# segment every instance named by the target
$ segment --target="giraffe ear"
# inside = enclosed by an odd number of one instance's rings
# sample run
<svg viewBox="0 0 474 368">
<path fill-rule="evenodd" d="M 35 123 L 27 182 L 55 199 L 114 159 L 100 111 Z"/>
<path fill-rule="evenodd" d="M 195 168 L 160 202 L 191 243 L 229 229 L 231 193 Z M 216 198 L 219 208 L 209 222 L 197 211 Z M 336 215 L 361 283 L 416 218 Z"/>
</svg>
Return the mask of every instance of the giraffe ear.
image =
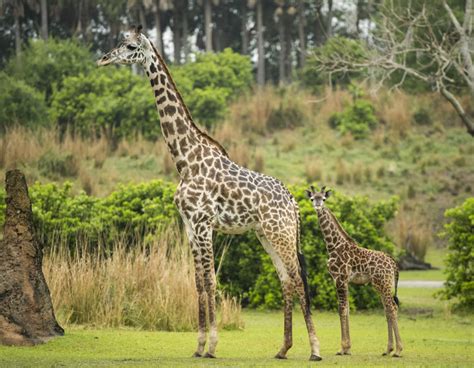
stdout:
<svg viewBox="0 0 474 368">
<path fill-rule="evenodd" d="M 332 195 L 332 191 L 330 190 L 329 190 L 325 192 L 325 197 L 328 198 Z"/>
<path fill-rule="evenodd" d="M 141 32 L 143 28 L 143 27 L 141 24 L 136 27 L 136 32 L 137 34 L 141 33 Z"/>
<path fill-rule="evenodd" d="M 305 190 L 305 193 L 309 200 L 310 199 L 312 198 L 312 192 L 308 190 Z"/>
</svg>

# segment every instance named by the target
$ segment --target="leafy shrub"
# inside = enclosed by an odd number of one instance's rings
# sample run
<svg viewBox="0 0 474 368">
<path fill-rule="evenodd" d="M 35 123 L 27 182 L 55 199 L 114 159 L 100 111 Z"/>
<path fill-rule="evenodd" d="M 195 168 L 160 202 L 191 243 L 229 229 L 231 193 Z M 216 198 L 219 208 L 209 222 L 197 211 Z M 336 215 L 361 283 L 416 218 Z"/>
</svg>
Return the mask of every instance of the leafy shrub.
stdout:
<svg viewBox="0 0 474 368">
<path fill-rule="evenodd" d="M 365 71 L 351 72 L 346 72 L 340 71 L 329 74 L 318 70 L 322 59 L 328 59 L 328 55 L 332 56 L 339 55 L 341 59 L 348 60 L 366 60 L 367 51 L 361 40 L 356 40 L 347 38 L 340 36 L 336 36 L 328 39 L 325 44 L 310 50 L 305 67 L 301 73 L 300 80 L 302 85 L 316 92 L 331 79 L 331 85 L 348 85 L 352 80 L 362 76 Z"/>
<path fill-rule="evenodd" d="M 271 131 L 279 129 L 294 128 L 303 125 L 306 117 L 300 105 L 301 101 L 290 97 L 291 96 L 286 96 L 286 92 L 283 92 L 281 100 L 277 107 L 271 110 L 266 124 L 267 128 Z"/>
<path fill-rule="evenodd" d="M 54 153 L 49 151 L 41 157 L 38 161 L 38 168 L 43 175 L 52 179 L 57 179 L 60 177 L 74 177 L 78 175 L 80 167 L 78 162 L 76 158 L 73 154 L 67 154 L 63 155 Z"/>
<path fill-rule="evenodd" d="M 116 191 L 104 198 L 98 198 L 81 193 L 74 195 L 71 183 L 67 182 L 63 185 L 51 184 L 35 184 L 29 188 L 36 228 L 41 239 L 45 245 L 52 245 L 58 234 L 64 242 L 73 248 L 80 237 L 86 236 L 90 244 L 101 245 L 107 247 L 112 245 L 112 240 L 118 236 L 125 237 L 130 236 L 139 240 L 152 235 L 177 219 L 177 212 L 173 202 L 175 187 L 173 183 L 166 183 L 158 180 L 143 184 L 120 186 Z M 5 192 L 1 191 L 0 221 L 4 222 L 4 213 L 5 205 L 4 200 Z"/>
<path fill-rule="evenodd" d="M 7 74 L 2 72 L 0 75 L 0 131 L 4 132 L 8 128 L 16 124 L 31 127 L 35 127 L 39 125 L 46 125 L 48 121 L 47 109 L 43 95 L 24 82 L 8 76 Z"/>
<path fill-rule="evenodd" d="M 59 186 L 55 184 L 35 184 L 30 188 L 35 224 L 40 237 L 46 245 L 57 244 L 57 235 L 61 236 L 61 241 L 73 249 L 85 238 L 90 247 L 101 247 L 109 252 L 113 251 L 114 240 L 123 239 L 122 244 L 135 244 L 141 241 L 148 242 L 166 226 L 179 218 L 173 202 L 174 184 L 158 181 L 145 184 L 123 186 L 105 198 L 97 198 L 81 193 L 74 196 L 70 183 Z M 280 283 L 270 258 L 252 232 L 231 237 L 217 233 L 214 243 L 217 264 L 223 263 L 219 273 L 219 283 L 226 294 L 241 297 L 242 303 L 253 307 L 276 308 L 282 304 Z M 384 224 L 395 214 L 396 200 L 371 203 L 364 197 L 347 197 L 337 193 L 327 203 L 348 233 L 364 247 L 381 250 L 393 255 L 394 247 L 384 234 Z M 303 186 L 291 188 L 301 209 L 301 246 L 306 258 L 312 305 L 317 308 L 332 309 L 337 305 L 334 283 L 327 271 L 326 263 L 328 256 L 319 228 L 316 213 L 305 196 Z M 362 309 L 379 306 L 379 298 L 370 286 L 351 286 L 351 306 Z M 5 206 L 3 200 L 0 212 L 3 220 Z M 6 195 L 1 191 L 0 196 Z"/>
<path fill-rule="evenodd" d="M 270 258 L 259 243 L 254 234 L 250 233 L 236 237 L 232 240 L 224 258 L 219 279 L 230 294 L 240 294 L 243 303 L 255 307 L 275 308 L 280 306 L 282 301 L 280 284 L 277 275 Z M 390 254 L 394 253 L 395 247 L 388 239 L 384 232 L 384 224 L 393 217 L 396 209 L 396 199 L 371 204 L 366 197 L 358 197 L 350 198 L 337 193 L 328 203 L 328 205 L 351 236 L 363 246 L 372 249 L 382 250 Z M 298 186 L 291 189 L 299 204 L 301 217 L 301 246 L 305 255 L 308 266 L 308 277 L 311 293 L 311 302 L 314 307 L 328 309 L 336 309 L 337 303 L 334 283 L 327 270 L 327 252 L 320 232 L 316 213 L 304 193 L 305 187 Z M 354 307 L 362 309 L 375 307 L 380 305 L 378 297 L 371 286 L 351 286 L 351 303 Z M 218 237 L 217 246 L 224 241 Z"/>
<path fill-rule="evenodd" d="M 92 55 L 89 50 L 74 39 L 62 40 L 57 40 L 49 38 L 47 42 L 38 39 L 31 41 L 30 46 L 24 50 L 22 57 L 22 62 L 18 63 L 15 57 L 11 58 L 6 68 L 7 73 L 17 79 L 21 79 L 26 83 L 32 86 L 39 91 L 45 94 L 48 104 L 54 88 L 60 89 L 65 78 L 87 72 L 95 67 Z"/>
<path fill-rule="evenodd" d="M 53 118 L 63 131 L 68 130 L 84 136 L 104 136 L 113 141 L 135 134 L 140 133 L 146 138 L 155 139 L 160 133 L 159 119 L 155 109 L 153 95 L 148 85 L 143 78 L 133 75 L 130 69 L 112 67 L 105 69 L 97 69 L 87 75 L 83 74 L 66 78 L 63 82 L 63 88 L 54 92 L 50 111 Z"/>
<path fill-rule="evenodd" d="M 447 280 L 442 295 L 448 299 L 454 298 L 458 298 L 458 308 L 474 309 L 474 208 L 474 197 L 466 199 L 464 203 L 457 207 L 449 209 L 445 212 L 445 217 L 449 219 L 449 223 L 445 225 L 445 231 L 441 234 L 448 239 L 449 245 L 449 253 L 446 260 L 447 270 Z"/>
<path fill-rule="evenodd" d="M 432 120 L 430 114 L 428 110 L 422 107 L 416 111 L 413 116 L 414 119 L 417 124 L 422 125 L 430 125 L 432 124 Z"/>
<path fill-rule="evenodd" d="M 370 101 L 363 99 L 356 99 L 351 105 L 346 107 L 342 112 L 333 114 L 329 119 L 329 123 L 331 127 L 338 130 L 342 134 L 351 133 L 354 138 L 358 139 L 362 139 L 367 137 L 372 129 L 374 129 L 377 124 L 377 119 L 375 115 L 375 110 Z"/>
<path fill-rule="evenodd" d="M 209 128 L 225 115 L 227 103 L 234 98 L 250 88 L 253 80 L 252 70 L 252 66 L 249 58 L 234 52 L 230 49 L 226 49 L 220 53 L 208 53 L 198 55 L 196 61 L 179 67 L 173 68 L 172 73 L 187 105 L 194 118 L 199 122 Z"/>
</svg>

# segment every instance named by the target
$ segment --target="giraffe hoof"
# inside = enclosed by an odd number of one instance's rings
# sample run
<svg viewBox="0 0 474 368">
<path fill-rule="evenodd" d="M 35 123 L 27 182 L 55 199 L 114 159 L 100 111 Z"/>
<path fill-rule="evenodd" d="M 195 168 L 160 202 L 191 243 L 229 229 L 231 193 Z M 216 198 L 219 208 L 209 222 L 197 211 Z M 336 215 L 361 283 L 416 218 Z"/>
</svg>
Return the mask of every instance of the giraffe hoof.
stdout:
<svg viewBox="0 0 474 368">
<path fill-rule="evenodd" d="M 277 353 L 274 357 L 275 359 L 279 359 L 282 360 L 287 359 L 287 357 L 279 353 Z"/>
<path fill-rule="evenodd" d="M 396 353 L 391 356 L 394 358 L 401 358 L 401 355 L 400 355 Z"/>
<path fill-rule="evenodd" d="M 311 361 L 321 361 L 322 359 L 321 357 L 314 354 L 312 354 L 309 359 Z"/>
<path fill-rule="evenodd" d="M 192 357 L 197 358 L 201 358 L 202 356 L 203 355 L 197 352 L 195 352 L 192 356 Z"/>
<path fill-rule="evenodd" d="M 342 351 L 340 351 L 335 354 L 339 356 L 347 355 L 351 355 L 352 354 L 348 351 L 346 352 Z"/>
<path fill-rule="evenodd" d="M 216 357 L 216 356 L 208 352 L 204 355 L 204 359 L 205 358 L 215 359 Z"/>
</svg>

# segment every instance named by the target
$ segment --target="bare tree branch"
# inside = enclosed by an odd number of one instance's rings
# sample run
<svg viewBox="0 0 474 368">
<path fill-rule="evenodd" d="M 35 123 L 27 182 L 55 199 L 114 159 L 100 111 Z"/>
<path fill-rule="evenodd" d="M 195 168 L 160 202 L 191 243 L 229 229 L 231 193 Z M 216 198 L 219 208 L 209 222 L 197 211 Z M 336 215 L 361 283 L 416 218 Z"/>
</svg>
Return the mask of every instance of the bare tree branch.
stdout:
<svg viewBox="0 0 474 368">
<path fill-rule="evenodd" d="M 474 96 L 474 71 L 471 52 L 469 48 L 469 35 L 471 31 L 472 7 L 472 0 L 466 0 L 464 20 L 462 26 L 447 3 L 443 0 L 443 5 L 455 29 L 440 35 L 439 30 L 434 28 L 433 21 L 424 6 L 419 12 L 413 12 L 410 8 L 397 11 L 392 2 L 388 2 L 382 9 L 376 33 L 372 37 L 374 44 L 363 56 L 358 53 L 346 53 L 342 44 L 340 52 L 336 51 L 328 55 L 323 53 L 314 55 L 318 71 L 333 73 L 345 73 L 364 70 L 373 71 L 372 76 L 377 75 L 376 88 L 380 88 L 388 79 L 392 82 L 392 89 L 402 86 L 408 76 L 418 79 L 438 91 L 453 107 L 470 134 L 474 136 L 474 121 L 466 112 L 453 91 L 459 89 L 459 78 L 463 79 L 471 92 Z M 396 72 L 400 73 L 400 78 L 397 83 L 392 80 Z"/>
</svg>

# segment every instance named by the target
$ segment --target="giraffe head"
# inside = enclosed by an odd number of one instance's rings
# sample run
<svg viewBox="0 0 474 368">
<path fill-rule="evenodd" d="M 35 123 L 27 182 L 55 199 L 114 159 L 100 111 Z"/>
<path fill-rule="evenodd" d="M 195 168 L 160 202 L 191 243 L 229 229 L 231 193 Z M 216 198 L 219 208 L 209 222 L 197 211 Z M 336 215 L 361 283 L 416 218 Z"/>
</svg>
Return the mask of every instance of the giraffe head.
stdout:
<svg viewBox="0 0 474 368">
<path fill-rule="evenodd" d="M 111 64 L 121 64 L 125 65 L 132 64 L 143 64 L 146 59 L 146 56 L 153 51 L 153 47 L 148 39 L 141 32 L 142 26 L 137 26 L 139 27 L 132 26 L 130 30 L 124 34 L 122 42 L 116 47 L 101 57 L 97 62 L 97 66 L 103 66 Z"/>
<path fill-rule="evenodd" d="M 311 201 L 315 209 L 319 209 L 323 208 L 325 200 L 331 195 L 331 190 L 325 190 L 326 186 L 323 186 L 319 192 L 315 190 L 314 186 L 310 186 L 310 190 L 306 190 L 305 192 L 307 196 Z"/>
</svg>

